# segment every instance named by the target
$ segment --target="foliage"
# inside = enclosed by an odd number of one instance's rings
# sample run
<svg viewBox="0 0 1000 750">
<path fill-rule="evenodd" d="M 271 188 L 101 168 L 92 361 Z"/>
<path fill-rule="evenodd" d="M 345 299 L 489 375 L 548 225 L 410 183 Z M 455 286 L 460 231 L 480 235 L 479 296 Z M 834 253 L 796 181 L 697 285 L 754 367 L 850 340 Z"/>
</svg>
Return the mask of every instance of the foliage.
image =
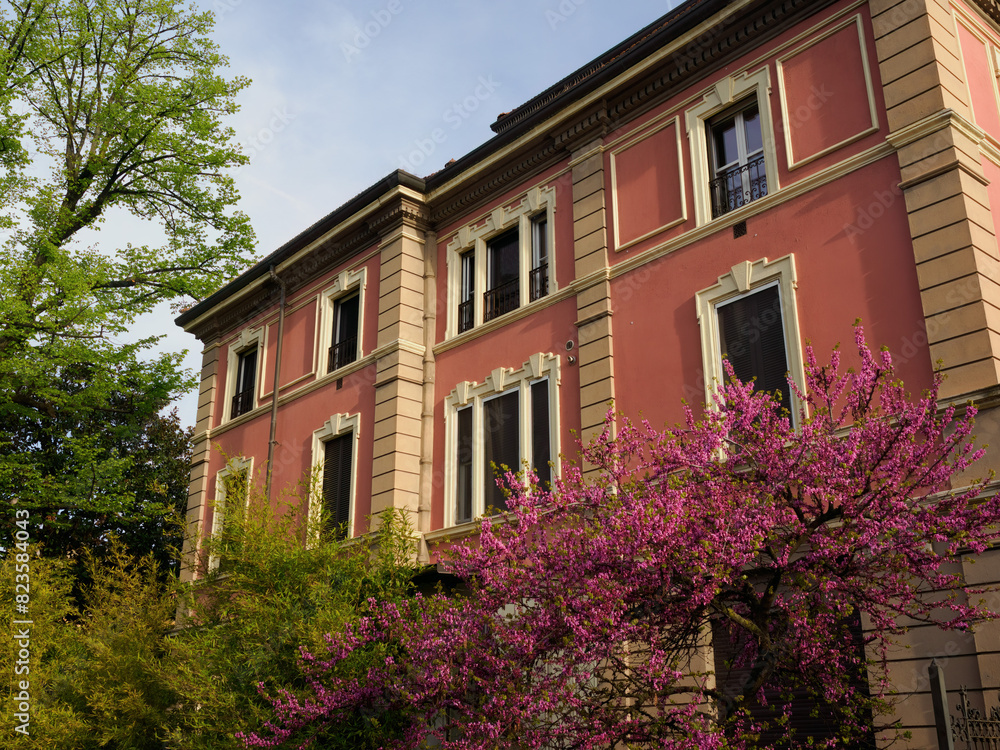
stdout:
<svg viewBox="0 0 1000 750">
<path fill-rule="evenodd" d="M 101 433 L 103 419 L 138 409 L 140 424 L 192 383 L 175 354 L 149 356 L 153 339 L 126 345 L 117 340 L 137 318 L 160 302 L 204 297 L 245 266 L 252 254 L 253 236 L 246 217 L 231 209 L 238 198 L 227 170 L 244 162 L 223 119 L 235 111 L 235 97 L 248 81 L 218 74 L 226 62 L 210 39 L 212 14 L 184 10 L 173 0 L 9 0 L 0 6 L 0 228 L 5 229 L 0 248 L 0 496 L 45 510 L 49 522 L 72 525 L 79 516 L 66 516 L 71 509 L 107 516 L 128 514 L 136 493 L 118 483 L 134 468 Z M 131 217 L 147 222 L 161 237 L 156 244 L 99 244 L 101 227 Z M 157 511 L 139 507 L 137 523 Z M 160 499 L 139 496 L 140 505 Z"/>
<path fill-rule="evenodd" d="M 982 454 L 971 445 L 974 407 L 957 419 L 953 408 L 938 410 L 936 387 L 914 404 L 896 379 L 888 353 L 871 354 L 858 328 L 858 371 L 841 372 L 839 351 L 824 368 L 808 350 L 806 393 L 797 396 L 807 408 L 795 425 L 772 396 L 732 379 L 718 392 L 718 408 L 665 432 L 626 422 L 613 438 L 609 429 L 584 451 L 586 460 L 601 469 L 598 481 L 584 481 L 580 470 L 570 470 L 551 495 L 507 475 L 509 513 L 500 521 L 483 519 L 478 542 L 453 547 L 450 564 L 469 586 L 468 596 L 385 603 L 305 659 L 315 677 L 309 698 L 272 693 L 276 716 L 267 731 L 249 738 L 252 746 L 275 746 L 321 726 L 336 728 L 362 712 L 401 711 L 409 720 L 405 736 L 384 747 L 413 748 L 435 741 L 445 748 L 734 748 L 811 745 L 810 737 L 787 735 L 792 692 L 807 696 L 835 722 L 826 746 L 843 746 L 869 738 L 868 716 L 887 708 L 886 649 L 906 621 L 962 630 L 990 614 L 948 566 L 957 554 L 982 553 L 1000 520 L 1000 500 L 980 500 L 981 483 L 958 489 L 951 484 Z M 387 653 L 360 678 L 342 669 L 359 654 Z M 861 615 L 866 623 L 867 657 L 851 635 L 850 621 Z M 730 665 L 712 658 L 713 631 L 717 654 L 728 644 L 736 654 Z M 870 691 L 858 687 L 866 668 L 871 676 Z"/>
<path fill-rule="evenodd" d="M 18 747 L 58 750 L 109 748 L 163 750 L 243 747 L 236 732 L 260 730 L 270 713 L 258 686 L 292 695 L 307 688 L 307 680 L 297 663 L 301 648 L 320 649 L 327 632 L 340 632 L 379 600 L 399 602 L 411 594 L 414 550 L 411 535 L 402 514 L 387 513 L 377 537 L 344 543 L 332 541 L 305 547 L 295 513 L 274 514 L 254 496 L 247 516 L 229 515 L 222 538 L 206 541 L 206 550 L 226 553 L 226 572 L 209 574 L 192 589 L 165 580 L 153 555 L 138 558 L 115 539 L 101 555 L 85 554 L 88 581 L 77 602 L 72 595 L 74 580 L 67 561 L 30 556 L 31 682 L 30 736 L 19 739 Z M 323 739 L 324 747 L 364 748 L 394 729 L 392 714 L 359 722 Z M 16 554 L 0 562 L 0 594 L 13 601 Z M 0 646 L 0 667 L 13 675 L 17 643 L 8 637 Z M 0 727 L 13 737 L 14 715 L 6 711 Z M 180 601 L 184 615 L 176 628 L 174 618 Z M 366 661 L 355 668 L 361 673 L 369 666 Z M 9 706 L 9 690 L 0 691 Z"/>
<path fill-rule="evenodd" d="M 260 730 L 269 716 L 270 705 L 261 691 L 294 695 L 306 689 L 308 682 L 299 665 L 300 651 L 321 649 L 329 633 L 337 633 L 369 610 L 374 601 L 400 602 L 410 595 L 415 547 L 404 515 L 391 510 L 381 516 L 377 538 L 343 543 L 314 537 L 314 544 L 304 546 L 301 518 L 289 509 L 274 515 L 251 493 L 250 509 L 242 518 L 236 511 L 240 504 L 227 500 L 223 535 L 205 542 L 206 555 L 218 555 L 224 564 L 208 577 L 206 587 L 194 590 L 188 604 L 188 628 L 171 643 L 171 683 L 184 700 L 178 707 L 179 722 L 167 742 L 171 748 L 244 748 L 238 734 Z M 352 721 L 333 734 L 315 733 L 324 748 L 362 748 L 371 746 L 369 739 L 393 732 L 392 715 Z"/>
<path fill-rule="evenodd" d="M 182 428 L 176 410 L 166 415 L 159 413 L 166 403 L 154 394 L 132 392 L 112 392 L 103 406 L 79 412 L 56 411 L 52 416 L 35 414 L 33 419 L 0 419 L 0 440 L 10 451 L 0 462 L 0 499 L 6 509 L 16 497 L 32 498 L 16 507 L 30 507 L 31 534 L 46 556 L 73 560 L 73 570 L 79 586 L 87 583 L 88 575 L 81 553 L 106 554 L 110 548 L 112 535 L 136 558 L 152 553 L 162 576 L 177 571 L 177 554 L 182 542 L 182 521 L 188 498 L 191 428 Z M 12 539 L 15 520 L 11 511 L 0 515 L 0 535 Z"/>
</svg>

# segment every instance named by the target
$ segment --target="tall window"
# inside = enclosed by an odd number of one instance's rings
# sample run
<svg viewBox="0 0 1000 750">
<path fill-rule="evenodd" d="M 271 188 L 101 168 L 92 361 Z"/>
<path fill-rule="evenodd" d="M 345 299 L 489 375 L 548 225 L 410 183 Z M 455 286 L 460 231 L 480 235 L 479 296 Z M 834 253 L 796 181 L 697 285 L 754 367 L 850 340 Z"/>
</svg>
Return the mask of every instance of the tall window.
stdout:
<svg viewBox="0 0 1000 750">
<path fill-rule="evenodd" d="M 231 562 L 227 557 L 227 540 L 223 533 L 228 524 L 237 523 L 247 507 L 249 499 L 249 486 L 252 464 L 252 459 L 233 458 L 224 469 L 217 474 L 215 499 L 213 509 L 212 534 L 214 538 L 212 555 L 209 559 L 209 570 L 219 570 L 224 572 Z"/>
<path fill-rule="evenodd" d="M 513 229 L 487 242 L 487 288 L 484 294 L 484 322 L 518 308 L 520 304 L 520 238 L 518 229 Z"/>
<path fill-rule="evenodd" d="M 254 392 L 256 376 L 258 351 L 257 346 L 239 353 L 236 370 L 236 384 L 231 406 L 231 418 L 235 418 L 252 410 L 254 402 Z"/>
<path fill-rule="evenodd" d="M 471 250 L 461 254 L 460 269 L 460 290 L 458 314 L 458 332 L 461 333 L 472 328 L 475 320 L 475 252 Z"/>
<path fill-rule="evenodd" d="M 729 360 L 737 377 L 744 382 L 755 380 L 755 389 L 772 393 L 779 392 L 784 407 L 791 408 L 790 390 L 787 380 L 788 366 L 779 285 L 773 284 L 760 290 L 717 306 L 719 337 L 723 357 Z"/>
<path fill-rule="evenodd" d="M 708 126 L 711 154 L 712 177 L 710 183 L 712 214 L 714 218 L 740 207 L 767 194 L 767 180 L 761 121 L 755 96 L 752 104 L 733 113 L 729 113 L 711 121 Z"/>
<path fill-rule="evenodd" d="M 324 460 L 322 493 L 323 497 L 322 514 L 322 535 L 341 539 L 346 536 L 350 518 L 353 446 L 354 438 L 352 433 L 346 433 L 326 442 Z"/>
<path fill-rule="evenodd" d="M 335 413 L 318 429 L 313 432 L 312 447 L 312 465 L 318 473 L 318 483 L 310 495 L 309 518 L 309 540 L 311 544 L 323 539 L 340 539 L 352 537 L 356 503 L 356 478 L 355 471 L 359 463 L 358 450 L 361 425 L 359 414 Z"/>
<path fill-rule="evenodd" d="M 548 295 L 548 250 L 547 245 L 548 241 L 547 232 L 548 227 L 547 214 L 542 214 L 532 218 L 531 224 L 531 270 L 529 276 L 529 300 L 534 301 Z"/>
<path fill-rule="evenodd" d="M 486 512 L 507 510 L 504 490 L 496 484 L 504 471 L 521 472 L 526 465 L 534 471 L 542 487 L 548 487 L 553 477 L 551 462 L 558 463 L 558 357 L 550 354 L 536 354 L 519 370 L 496 370 L 482 383 L 462 383 L 446 399 L 448 433 L 447 462 L 449 469 L 446 497 L 447 507 L 445 523 L 449 525 L 469 522 Z"/>
<path fill-rule="evenodd" d="M 334 319 L 331 345 L 328 356 L 328 373 L 340 368 L 355 361 L 358 356 L 359 308 L 360 297 L 357 293 L 347 297 L 334 301 Z"/>
<path fill-rule="evenodd" d="M 798 419 L 801 405 L 786 381 L 789 374 L 801 389 L 805 387 L 804 364 L 797 314 L 797 285 L 794 254 L 771 261 L 766 258 L 738 263 L 718 278 L 718 283 L 696 293 L 696 303 L 701 339 L 706 404 L 713 409 L 717 387 L 725 381 L 723 358 L 728 359 L 738 377 L 745 382 L 755 379 L 756 389 L 780 394 L 782 405 L 788 409 L 793 422 Z"/>
</svg>

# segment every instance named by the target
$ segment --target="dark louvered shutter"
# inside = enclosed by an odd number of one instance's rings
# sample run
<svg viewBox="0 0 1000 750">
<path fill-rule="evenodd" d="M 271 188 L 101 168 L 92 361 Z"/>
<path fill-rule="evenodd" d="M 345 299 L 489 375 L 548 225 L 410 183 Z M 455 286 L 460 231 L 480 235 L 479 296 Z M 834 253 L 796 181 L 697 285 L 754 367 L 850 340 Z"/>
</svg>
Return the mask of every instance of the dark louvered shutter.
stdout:
<svg viewBox="0 0 1000 750">
<path fill-rule="evenodd" d="M 519 422 L 519 392 L 515 390 L 484 402 L 483 408 L 484 430 L 484 449 L 485 507 L 500 510 L 507 510 L 506 502 L 502 489 L 496 485 L 497 475 L 492 465 L 497 466 L 501 472 L 504 465 L 512 471 L 520 471 Z"/>
<path fill-rule="evenodd" d="M 472 521 L 473 513 L 473 445 L 472 422 L 472 407 L 467 407 L 457 412 L 458 424 L 456 514 L 456 523 Z"/>
<path fill-rule="evenodd" d="M 353 433 L 347 433 L 326 442 L 323 481 L 323 526 L 324 534 L 342 538 L 346 535 L 346 525 L 349 521 L 350 505 L 350 493 L 352 473 L 352 449 Z"/>
<path fill-rule="evenodd" d="M 743 705 L 755 720 L 775 724 L 761 733 L 757 747 L 778 750 L 789 747 L 788 742 L 782 741 L 787 729 L 780 724 L 784 706 L 790 705 L 790 715 L 787 728 L 792 730 L 796 748 L 811 737 L 818 747 L 825 740 L 840 737 L 840 720 L 837 716 L 836 707 L 799 686 L 781 690 L 769 688 L 764 691 L 763 702 L 760 695 L 746 696 Z M 742 692 L 750 674 L 752 665 L 741 663 L 739 656 L 745 648 L 747 634 L 727 621 L 716 621 L 711 625 L 717 687 L 723 694 L 734 696 Z M 856 612 L 845 625 L 845 646 L 863 655 L 863 634 L 859 617 Z M 850 750 L 872 750 L 876 747 L 871 715 L 861 718 L 869 733 L 849 745 Z M 851 680 L 852 686 L 866 696 L 870 693 L 866 679 L 860 675 L 854 675 Z M 788 684 L 781 677 L 773 679 L 776 684 Z"/>
<path fill-rule="evenodd" d="M 722 355 L 731 363 L 738 378 L 745 382 L 756 379 L 756 389 L 773 393 L 778 391 L 785 407 L 790 408 L 790 391 L 787 381 L 787 364 L 779 288 L 775 285 L 717 307 Z"/>
<path fill-rule="evenodd" d="M 551 482 L 551 470 L 549 464 L 551 459 L 550 442 L 549 393 L 549 381 L 541 381 L 531 384 L 531 403 L 532 465 L 538 477 L 540 485 L 544 488 Z"/>
</svg>

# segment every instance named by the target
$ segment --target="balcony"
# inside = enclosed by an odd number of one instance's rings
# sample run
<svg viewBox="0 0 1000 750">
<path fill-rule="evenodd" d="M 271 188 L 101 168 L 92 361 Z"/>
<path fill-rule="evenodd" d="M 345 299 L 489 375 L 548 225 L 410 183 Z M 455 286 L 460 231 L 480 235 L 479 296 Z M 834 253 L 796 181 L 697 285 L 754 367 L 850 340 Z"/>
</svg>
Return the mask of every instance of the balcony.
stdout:
<svg viewBox="0 0 1000 750">
<path fill-rule="evenodd" d="M 493 319 L 518 308 L 520 304 L 520 290 L 519 279 L 515 278 L 483 293 L 484 295 L 484 322 Z"/>
<path fill-rule="evenodd" d="M 253 406 L 253 388 L 251 387 L 235 394 L 232 399 L 231 415 L 230 419 L 234 419 L 252 410 Z"/>
<path fill-rule="evenodd" d="M 474 300 L 470 299 L 459 304 L 458 309 L 458 333 L 462 333 L 471 329 L 474 325 Z"/>
<path fill-rule="evenodd" d="M 729 170 L 716 179 L 710 182 L 710 190 L 712 205 L 712 217 L 716 218 L 745 205 L 767 194 L 767 183 L 763 154 L 746 164 Z"/>
<path fill-rule="evenodd" d="M 328 357 L 328 372 L 332 372 L 357 360 L 357 336 L 354 337 L 346 338 L 330 347 Z"/>
</svg>

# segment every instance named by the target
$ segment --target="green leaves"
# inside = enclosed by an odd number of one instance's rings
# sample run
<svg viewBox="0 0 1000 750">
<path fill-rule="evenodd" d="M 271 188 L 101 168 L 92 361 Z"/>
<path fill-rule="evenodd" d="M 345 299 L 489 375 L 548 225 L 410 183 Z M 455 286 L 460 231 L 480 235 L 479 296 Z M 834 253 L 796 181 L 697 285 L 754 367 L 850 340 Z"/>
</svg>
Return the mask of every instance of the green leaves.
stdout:
<svg viewBox="0 0 1000 750">
<path fill-rule="evenodd" d="M 213 15 L 186 10 L 171 0 L 10 0 L 0 5 L 0 225 L 9 228 L 0 241 L 0 425 L 5 457 L 0 463 L 0 501 L 17 497 L 62 519 L 77 509 L 113 515 L 129 513 L 117 499 L 134 495 L 134 488 L 122 486 L 130 469 L 126 456 L 114 454 L 114 441 L 105 438 L 103 424 L 122 407 L 149 418 L 193 382 L 181 374 L 178 355 L 148 356 L 155 338 L 127 345 L 119 341 L 137 317 L 165 300 L 178 302 L 206 296 L 251 262 L 254 237 L 246 216 L 233 209 L 238 197 L 228 170 L 245 162 L 224 119 L 236 111 L 235 96 L 249 81 L 220 75 L 226 61 L 210 38 Z M 99 230 L 123 212 L 151 222 L 160 241 L 104 244 Z"/>
</svg>

